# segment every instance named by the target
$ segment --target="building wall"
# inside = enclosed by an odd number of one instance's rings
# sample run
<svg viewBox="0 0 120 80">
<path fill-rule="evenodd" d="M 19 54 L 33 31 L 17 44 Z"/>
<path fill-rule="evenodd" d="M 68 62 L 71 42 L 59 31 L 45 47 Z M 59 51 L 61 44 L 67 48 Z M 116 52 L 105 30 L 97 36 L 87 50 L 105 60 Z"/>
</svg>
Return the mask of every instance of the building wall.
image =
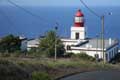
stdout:
<svg viewBox="0 0 120 80">
<path fill-rule="evenodd" d="M 40 44 L 39 39 L 35 39 L 27 41 L 27 51 L 29 51 L 33 48 L 38 48 L 39 46 L 39 42 Z"/>
<path fill-rule="evenodd" d="M 108 50 L 107 49 L 106 55 L 107 53 L 107 59 L 105 60 L 109 61 L 113 58 L 116 57 L 114 56 L 118 54 L 119 46 L 120 45 L 115 45 L 114 47 Z"/>
<path fill-rule="evenodd" d="M 101 59 L 103 58 L 102 53 L 101 51 L 94 51 L 90 50 L 92 51 L 88 50 L 69 50 L 66 52 L 71 52 L 76 54 L 84 52 L 85 53 L 90 56 L 95 57 L 96 54 L 98 54 L 98 58 Z"/>
<path fill-rule="evenodd" d="M 29 51 L 33 48 L 38 48 L 40 46 L 37 44 L 31 44 L 33 45 L 27 44 L 27 51 Z"/>
<path fill-rule="evenodd" d="M 65 50 L 67 50 L 67 46 L 76 45 L 78 43 L 74 42 L 63 42 Z"/>
<path fill-rule="evenodd" d="M 70 52 L 71 54 L 71 52 L 76 54 L 84 52 L 85 53 L 90 56 L 95 57 L 96 53 L 97 54 L 99 59 L 103 59 L 103 54 L 102 50 L 98 49 L 97 52 L 95 48 L 89 48 L 91 49 L 85 48 L 80 48 L 79 46 L 79 49 L 74 47 L 75 48 L 71 48 L 71 50 L 66 50 L 66 52 Z M 107 54 L 106 55 L 106 61 L 108 62 L 113 58 L 114 58 L 117 53 L 118 55 L 118 52 L 119 48 L 118 50 L 119 46 L 117 44 L 115 45 L 111 48 L 103 53 Z"/>
<path fill-rule="evenodd" d="M 21 40 L 21 51 L 26 51 L 27 49 L 27 40 L 23 40 L 22 42 Z"/>
<path fill-rule="evenodd" d="M 85 39 L 85 27 L 73 27 L 75 26 L 71 27 L 71 39 L 76 39 L 76 33 L 79 33 L 79 39 Z"/>
</svg>

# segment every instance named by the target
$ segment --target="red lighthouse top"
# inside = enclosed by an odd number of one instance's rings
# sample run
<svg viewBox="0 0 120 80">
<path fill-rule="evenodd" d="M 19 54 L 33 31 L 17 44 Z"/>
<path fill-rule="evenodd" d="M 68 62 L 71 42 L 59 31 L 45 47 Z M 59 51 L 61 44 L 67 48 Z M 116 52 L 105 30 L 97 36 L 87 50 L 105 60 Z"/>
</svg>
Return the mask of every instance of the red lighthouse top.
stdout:
<svg viewBox="0 0 120 80">
<path fill-rule="evenodd" d="M 76 14 L 75 16 L 78 17 L 83 17 L 84 16 L 80 9 L 79 9 Z"/>
<path fill-rule="evenodd" d="M 74 26 L 77 27 L 84 27 L 84 15 L 81 11 L 80 8 L 75 15 L 75 19 Z"/>
</svg>

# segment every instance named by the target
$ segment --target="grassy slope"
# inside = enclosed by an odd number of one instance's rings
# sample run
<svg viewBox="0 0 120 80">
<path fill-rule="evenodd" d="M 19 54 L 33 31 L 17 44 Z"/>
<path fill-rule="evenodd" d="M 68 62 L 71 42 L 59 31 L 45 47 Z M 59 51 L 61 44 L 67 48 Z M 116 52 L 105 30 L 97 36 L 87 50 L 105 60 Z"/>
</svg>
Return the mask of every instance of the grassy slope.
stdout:
<svg viewBox="0 0 120 80">
<path fill-rule="evenodd" d="M 66 75 L 79 72 L 83 72 L 96 70 L 111 69 L 119 69 L 118 66 L 107 64 L 103 66 L 103 64 L 102 63 L 98 63 L 86 61 L 80 60 L 64 59 L 60 59 L 55 62 L 53 61 L 55 60 L 49 59 L 43 59 L 33 58 L 35 59 L 27 58 L 1 58 L 0 63 L 0 80 L 30 80 L 32 72 L 41 72 L 48 73 L 53 79 Z M 5 79 L 2 78 L 7 78 Z M 8 78 L 10 79 L 7 79 Z"/>
<path fill-rule="evenodd" d="M 30 78 L 29 74 L 17 65 L 12 63 L 13 62 L 9 62 L 8 60 L 0 60 L 0 80 L 25 80 L 30 79 Z"/>
</svg>

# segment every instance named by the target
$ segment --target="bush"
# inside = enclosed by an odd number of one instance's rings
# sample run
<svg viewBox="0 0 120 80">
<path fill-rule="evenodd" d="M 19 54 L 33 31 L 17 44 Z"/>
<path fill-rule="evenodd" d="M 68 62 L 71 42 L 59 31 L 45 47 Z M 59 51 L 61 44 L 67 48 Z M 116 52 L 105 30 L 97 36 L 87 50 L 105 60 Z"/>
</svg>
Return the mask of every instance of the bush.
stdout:
<svg viewBox="0 0 120 80">
<path fill-rule="evenodd" d="M 33 72 L 32 75 L 32 80 L 51 80 L 50 76 L 46 73 L 42 72 Z"/>
<path fill-rule="evenodd" d="M 2 55 L 0 56 L 5 57 L 10 57 L 10 53 L 9 53 L 5 52 L 7 53 L 2 53 Z"/>
<path fill-rule="evenodd" d="M 85 53 L 77 53 L 79 54 L 75 54 L 71 56 L 71 58 L 76 59 L 86 60 L 91 61 L 95 61 L 95 57 L 94 59 L 93 57 L 88 55 Z"/>
<path fill-rule="evenodd" d="M 21 42 L 21 40 L 19 39 L 20 38 L 13 35 L 8 35 L 6 36 L 2 38 L 1 37 L 0 44 L 0 52 L 2 52 L 2 53 L 7 51 L 9 53 L 17 51 L 15 50 L 20 50 Z"/>
<path fill-rule="evenodd" d="M 0 80 L 30 80 L 29 72 L 28 74 L 27 71 L 25 71 L 21 68 L 15 64 L 7 60 L 4 60 L 0 59 Z"/>
<path fill-rule="evenodd" d="M 73 56 L 75 54 L 71 52 L 69 53 L 65 53 L 64 57 L 69 58 Z"/>
<path fill-rule="evenodd" d="M 22 54 L 22 52 L 18 50 L 19 51 L 16 51 L 12 53 L 10 53 L 10 57 L 20 57 Z"/>
</svg>

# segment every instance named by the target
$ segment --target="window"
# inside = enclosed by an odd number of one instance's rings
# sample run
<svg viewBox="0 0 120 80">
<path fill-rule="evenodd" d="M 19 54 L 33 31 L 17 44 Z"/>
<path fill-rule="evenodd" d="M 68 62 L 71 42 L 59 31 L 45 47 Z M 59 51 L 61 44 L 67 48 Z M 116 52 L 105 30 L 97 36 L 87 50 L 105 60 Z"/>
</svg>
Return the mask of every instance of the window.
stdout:
<svg viewBox="0 0 120 80">
<path fill-rule="evenodd" d="M 111 52 L 109 52 L 109 57 L 111 60 Z"/>
<path fill-rule="evenodd" d="M 99 57 L 99 56 L 100 55 L 96 54 L 94 55 L 97 60 Z"/>
<path fill-rule="evenodd" d="M 76 33 L 76 39 L 79 39 L 79 33 Z"/>
<path fill-rule="evenodd" d="M 116 55 L 117 51 L 116 53 L 116 48 L 114 48 L 114 55 Z"/>
<path fill-rule="evenodd" d="M 108 54 L 109 61 L 111 58 L 111 52 L 110 51 L 106 54 Z"/>
<path fill-rule="evenodd" d="M 115 52 L 117 55 L 117 48 L 115 48 Z"/>
<path fill-rule="evenodd" d="M 108 54 L 106 52 L 105 57 L 106 58 L 104 59 L 109 60 Z"/>
<path fill-rule="evenodd" d="M 67 50 L 71 50 L 71 48 L 68 44 L 67 46 Z"/>
<path fill-rule="evenodd" d="M 112 57 L 114 57 L 114 48 L 112 51 Z"/>
<path fill-rule="evenodd" d="M 117 46 L 117 54 L 119 52 L 119 48 Z"/>
</svg>

